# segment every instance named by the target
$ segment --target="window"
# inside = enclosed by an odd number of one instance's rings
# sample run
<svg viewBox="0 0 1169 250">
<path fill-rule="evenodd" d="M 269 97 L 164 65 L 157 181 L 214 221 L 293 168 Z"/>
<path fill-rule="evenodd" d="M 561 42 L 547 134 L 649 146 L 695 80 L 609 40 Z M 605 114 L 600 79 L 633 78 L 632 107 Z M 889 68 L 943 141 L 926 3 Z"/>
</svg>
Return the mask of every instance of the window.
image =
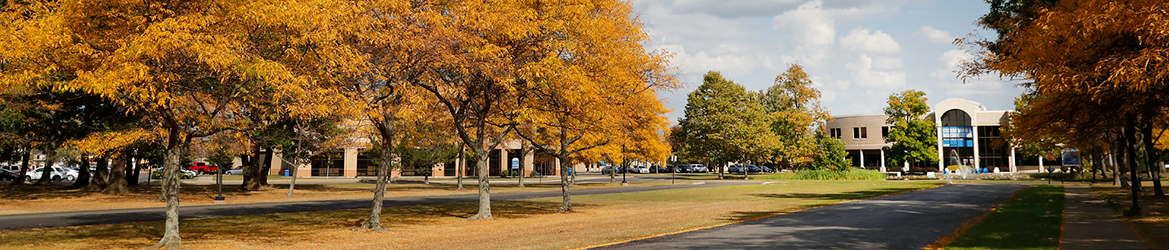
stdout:
<svg viewBox="0 0 1169 250">
<path fill-rule="evenodd" d="M 829 130 L 831 139 L 832 138 L 839 139 L 842 137 L 842 133 L 840 128 L 830 128 Z"/>
<path fill-rule="evenodd" d="M 862 127 L 860 128 L 861 132 L 861 139 L 867 139 L 867 127 Z"/>
<path fill-rule="evenodd" d="M 861 139 L 867 139 L 867 127 L 854 127 L 853 134 L 853 138 L 854 140 Z"/>
<path fill-rule="evenodd" d="M 888 138 L 889 134 L 889 131 L 890 127 L 888 126 L 883 126 L 882 129 L 882 138 Z"/>
</svg>

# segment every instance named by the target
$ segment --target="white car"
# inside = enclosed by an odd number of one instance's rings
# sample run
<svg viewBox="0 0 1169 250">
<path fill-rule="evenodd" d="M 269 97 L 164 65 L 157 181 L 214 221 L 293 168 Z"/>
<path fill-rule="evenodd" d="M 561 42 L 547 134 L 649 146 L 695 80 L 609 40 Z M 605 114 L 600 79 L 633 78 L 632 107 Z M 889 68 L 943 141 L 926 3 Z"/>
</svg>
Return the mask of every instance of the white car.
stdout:
<svg viewBox="0 0 1169 250">
<path fill-rule="evenodd" d="M 53 165 L 50 175 L 51 181 L 62 181 L 60 180 L 74 181 L 78 178 L 79 172 L 75 170 L 54 166 Z M 40 167 L 29 171 L 31 172 L 26 173 L 26 181 L 32 182 L 33 181 L 39 181 L 43 174 L 44 168 Z"/>
<path fill-rule="evenodd" d="M 231 169 L 224 172 L 225 175 L 242 175 L 243 173 L 243 169 L 241 168 L 234 168 L 236 169 Z"/>
<path fill-rule="evenodd" d="M 631 172 L 638 173 L 646 174 L 650 173 L 649 169 L 647 167 L 643 166 L 635 166 L 637 167 L 632 167 Z"/>
</svg>

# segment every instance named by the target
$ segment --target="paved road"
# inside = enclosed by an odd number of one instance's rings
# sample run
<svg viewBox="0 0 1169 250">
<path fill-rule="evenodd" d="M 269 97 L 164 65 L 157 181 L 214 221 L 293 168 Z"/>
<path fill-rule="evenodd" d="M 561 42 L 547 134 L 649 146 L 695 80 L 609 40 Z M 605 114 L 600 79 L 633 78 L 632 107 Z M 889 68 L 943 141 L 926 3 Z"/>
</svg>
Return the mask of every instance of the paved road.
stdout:
<svg viewBox="0 0 1169 250">
<path fill-rule="evenodd" d="M 52 227 L 154 221 L 162 221 L 165 217 L 165 208 L 145 208 L 141 209 L 128 209 L 11 215 L 0 216 L 0 231 Z M 367 208 L 372 205 L 370 199 L 312 201 L 296 202 L 186 206 L 180 207 L 180 217 L 184 219 L 193 218 L 281 213 L 331 210 Z M 709 181 L 699 185 L 690 184 L 663 186 L 631 187 L 574 190 L 573 195 L 586 195 L 620 193 L 717 186 L 758 184 L 758 182 L 724 181 Z M 463 195 L 393 198 L 385 199 L 383 205 L 387 207 L 400 206 L 438 204 L 478 201 L 478 194 Z M 492 201 L 555 197 L 561 197 L 560 191 L 549 191 L 547 192 L 512 193 L 492 194 Z"/>
<path fill-rule="evenodd" d="M 1004 201 L 1014 192 L 1029 184 L 989 183 L 985 184 L 954 184 L 937 188 L 878 198 L 850 202 L 757 220 L 690 232 L 624 243 L 606 248 L 611 249 L 920 249 L 953 232 L 964 222 L 986 213 L 987 209 Z"/>
</svg>

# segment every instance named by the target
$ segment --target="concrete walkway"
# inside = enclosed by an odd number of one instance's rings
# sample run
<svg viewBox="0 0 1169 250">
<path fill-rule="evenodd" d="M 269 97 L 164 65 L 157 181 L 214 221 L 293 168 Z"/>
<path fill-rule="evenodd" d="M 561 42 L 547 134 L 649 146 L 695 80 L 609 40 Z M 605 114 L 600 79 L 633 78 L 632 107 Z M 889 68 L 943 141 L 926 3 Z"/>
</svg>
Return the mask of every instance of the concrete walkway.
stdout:
<svg viewBox="0 0 1169 250">
<path fill-rule="evenodd" d="M 1059 249 L 1072 250 L 1104 250 L 1151 249 L 1136 234 L 1133 229 L 1124 223 L 1114 210 L 1108 207 L 1104 200 L 1089 187 L 1069 185 L 1065 187 L 1065 209 L 1063 217 L 1063 231 Z"/>
</svg>

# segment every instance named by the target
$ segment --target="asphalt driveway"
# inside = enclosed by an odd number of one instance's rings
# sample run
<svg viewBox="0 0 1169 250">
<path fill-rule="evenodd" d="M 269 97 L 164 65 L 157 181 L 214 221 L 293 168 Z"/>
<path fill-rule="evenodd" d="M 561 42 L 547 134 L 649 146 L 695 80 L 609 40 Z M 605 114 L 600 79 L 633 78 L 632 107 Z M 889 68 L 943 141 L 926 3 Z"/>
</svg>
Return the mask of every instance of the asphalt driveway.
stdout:
<svg viewBox="0 0 1169 250">
<path fill-rule="evenodd" d="M 930 189 L 883 197 L 844 203 L 751 221 L 684 233 L 629 242 L 608 247 L 604 249 L 920 249 L 953 232 L 964 222 L 986 213 L 988 209 L 1003 202 L 1015 192 L 1029 185 L 1017 183 L 981 183 L 977 184 L 956 184 Z"/>
</svg>

